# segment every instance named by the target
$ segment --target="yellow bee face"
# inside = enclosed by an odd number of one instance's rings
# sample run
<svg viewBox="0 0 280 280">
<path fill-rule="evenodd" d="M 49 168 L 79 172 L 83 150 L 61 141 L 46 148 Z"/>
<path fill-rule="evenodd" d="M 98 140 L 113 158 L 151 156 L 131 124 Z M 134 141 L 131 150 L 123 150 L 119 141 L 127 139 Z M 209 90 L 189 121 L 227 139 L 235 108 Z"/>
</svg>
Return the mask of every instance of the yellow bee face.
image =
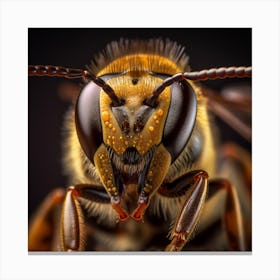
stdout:
<svg viewBox="0 0 280 280">
<path fill-rule="evenodd" d="M 151 95 L 156 87 L 162 82 L 162 78 L 157 77 L 154 73 L 162 73 L 164 68 L 168 68 L 168 64 L 174 66 L 169 70 L 170 74 L 175 73 L 179 68 L 166 58 L 150 55 L 135 55 L 122 58 L 117 60 L 100 72 L 106 77 L 106 73 L 111 73 L 115 68 L 120 75 L 107 80 L 107 83 L 114 89 L 117 96 L 124 101 L 124 106 L 112 107 L 110 98 L 103 92 L 100 97 L 100 109 L 104 143 L 111 147 L 119 156 L 123 154 L 127 148 L 135 148 L 143 156 L 153 146 L 157 145 L 161 142 L 164 126 L 170 104 L 171 94 L 169 87 L 159 96 L 157 108 L 153 108 L 146 105 L 145 102 Z M 153 60 L 157 61 L 162 60 L 162 69 L 153 69 L 149 68 L 149 64 L 154 64 Z"/>
<path fill-rule="evenodd" d="M 167 78 L 177 73 L 183 72 L 184 68 L 179 63 L 167 56 L 150 53 L 140 52 L 135 49 L 135 53 L 124 54 L 114 59 L 97 72 L 97 76 L 105 81 L 112 88 L 119 101 L 116 106 L 107 93 L 92 82 L 87 85 L 81 93 L 76 106 L 76 126 L 81 145 L 89 159 L 93 162 L 98 171 L 105 188 L 112 197 L 117 197 L 122 193 L 123 185 L 132 183 L 138 185 L 138 193 L 146 196 L 153 194 L 161 184 L 171 164 L 179 155 L 185 147 L 194 126 L 196 117 L 196 95 L 191 85 L 185 81 L 173 84 L 164 89 L 153 104 L 149 103 L 149 99 L 153 94 L 156 88 Z M 155 41 L 155 45 L 160 43 Z"/>
</svg>

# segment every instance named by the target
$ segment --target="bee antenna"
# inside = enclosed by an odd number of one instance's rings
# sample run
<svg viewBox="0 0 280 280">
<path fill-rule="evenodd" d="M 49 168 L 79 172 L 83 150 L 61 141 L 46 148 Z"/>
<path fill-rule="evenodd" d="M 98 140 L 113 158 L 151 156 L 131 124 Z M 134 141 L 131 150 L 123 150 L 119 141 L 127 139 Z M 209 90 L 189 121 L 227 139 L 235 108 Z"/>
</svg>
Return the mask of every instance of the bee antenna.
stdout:
<svg viewBox="0 0 280 280">
<path fill-rule="evenodd" d="M 252 74 L 252 67 L 222 67 L 220 68 L 213 68 L 206 70 L 197 71 L 191 72 L 179 73 L 167 78 L 158 86 L 157 86 L 152 94 L 145 102 L 145 104 L 152 107 L 156 107 L 158 97 L 163 91 L 167 87 L 171 85 L 176 82 L 179 82 L 185 79 L 195 81 L 212 80 L 216 79 L 233 78 L 239 78 L 250 77 Z"/>
<path fill-rule="evenodd" d="M 124 104 L 124 100 L 119 98 L 115 93 L 113 89 L 106 82 L 100 78 L 95 76 L 89 68 L 87 68 L 88 70 L 69 68 L 59 66 L 47 65 L 29 65 L 28 68 L 28 75 L 31 76 L 45 76 L 58 77 L 62 77 L 70 79 L 79 78 L 84 78 L 92 81 L 97 85 L 103 89 L 105 93 L 109 96 L 112 101 L 112 106 L 120 106 Z"/>
<path fill-rule="evenodd" d="M 91 80 L 97 85 L 103 89 L 105 93 L 109 96 L 112 101 L 112 106 L 114 107 L 121 106 L 124 104 L 124 100 L 118 97 L 112 87 L 107 84 L 103 79 L 94 75 L 89 67 L 87 65 L 87 70 L 84 71 L 84 77 Z"/>
</svg>

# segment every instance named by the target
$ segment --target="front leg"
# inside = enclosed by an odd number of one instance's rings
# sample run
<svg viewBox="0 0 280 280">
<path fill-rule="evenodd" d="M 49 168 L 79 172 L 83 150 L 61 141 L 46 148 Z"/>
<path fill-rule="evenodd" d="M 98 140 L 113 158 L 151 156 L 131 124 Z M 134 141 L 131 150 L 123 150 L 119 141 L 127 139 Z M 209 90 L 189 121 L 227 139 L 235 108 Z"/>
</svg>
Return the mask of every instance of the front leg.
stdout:
<svg viewBox="0 0 280 280">
<path fill-rule="evenodd" d="M 181 211 L 176 221 L 171 234 L 172 242 L 166 247 L 166 251 L 179 251 L 183 248 L 190 238 L 199 220 L 202 209 L 206 199 L 207 190 L 208 182 L 208 174 L 204 171 L 196 171 L 191 173 L 185 178 L 183 178 L 186 182 L 193 181 L 193 184 L 187 193 L 186 198 Z M 166 194 L 167 190 L 163 188 L 161 192 Z M 179 181 L 176 187 L 181 188 L 180 184 L 181 182 Z"/>
<path fill-rule="evenodd" d="M 80 184 L 82 185 L 70 186 L 68 189 L 65 198 L 62 210 L 60 228 L 61 250 L 66 251 L 83 251 L 85 248 L 85 238 L 86 240 L 84 216 L 79 199 L 80 198 L 84 198 L 95 202 L 102 203 L 110 203 L 110 199 L 107 193 L 98 187 L 92 185 Z"/>
<path fill-rule="evenodd" d="M 208 174 L 204 171 L 192 171 L 174 181 L 175 182 L 163 185 L 159 190 L 159 194 L 169 197 L 175 197 L 184 196 L 186 192 L 187 192 L 182 209 L 176 221 L 171 234 L 171 243 L 166 247 L 166 251 L 181 251 L 190 238 L 200 218 L 200 215 L 206 199 L 206 194 L 208 187 Z M 213 194 L 223 190 L 226 190 L 226 198 L 222 217 L 221 217 L 224 223 L 230 250 L 238 251 L 242 251 L 246 249 L 244 234 L 243 218 L 241 213 L 239 200 L 235 189 L 227 179 L 216 179 L 209 182 L 209 189 L 211 189 Z M 221 207 L 220 205 L 215 205 L 217 209 Z"/>
</svg>

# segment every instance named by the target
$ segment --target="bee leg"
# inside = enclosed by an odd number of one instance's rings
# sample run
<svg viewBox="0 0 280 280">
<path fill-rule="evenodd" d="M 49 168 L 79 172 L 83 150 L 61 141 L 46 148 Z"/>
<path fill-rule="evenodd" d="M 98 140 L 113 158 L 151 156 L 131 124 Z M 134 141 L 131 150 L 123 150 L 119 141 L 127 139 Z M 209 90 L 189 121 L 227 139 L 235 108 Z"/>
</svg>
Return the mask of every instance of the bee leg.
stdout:
<svg viewBox="0 0 280 280">
<path fill-rule="evenodd" d="M 217 192 L 221 190 L 226 190 L 226 194 L 225 207 L 223 216 L 223 220 L 225 227 L 229 244 L 229 248 L 234 251 L 244 251 L 246 247 L 245 242 L 244 230 L 242 213 L 241 212 L 239 200 L 236 189 L 232 186 L 228 180 L 224 179 L 214 179 L 209 182 L 209 187 L 213 192 Z"/>
<path fill-rule="evenodd" d="M 236 173 L 231 177 L 232 169 L 240 169 L 234 173 L 238 172 L 241 174 L 244 186 L 243 188 L 248 193 L 243 195 L 250 199 L 247 199 L 246 204 L 248 204 L 248 200 L 250 200 L 251 192 L 252 165 L 251 160 L 250 154 L 244 149 L 234 143 L 229 142 L 225 144 L 221 147 L 221 155 L 222 169 L 221 173 L 227 175 L 232 183 L 236 177 Z M 239 182 L 233 183 L 236 187 L 243 184 Z"/>
<path fill-rule="evenodd" d="M 70 186 L 67 191 L 64 202 L 62 210 L 60 230 L 61 244 L 61 249 L 64 251 L 77 251 L 82 249 L 82 226 L 84 218 L 79 201 L 78 202 L 78 197 L 80 197 L 80 189 L 74 186 Z"/>
<path fill-rule="evenodd" d="M 171 234 L 172 242 L 164 249 L 167 251 L 180 251 L 189 240 L 199 220 L 200 215 L 202 211 L 203 206 L 205 202 L 208 184 L 208 174 L 204 171 L 199 171 L 193 172 L 179 179 L 178 187 L 180 185 L 181 181 L 185 179 L 188 183 L 190 175 L 194 182 L 187 193 L 186 198 L 181 211 L 176 221 Z"/>
<path fill-rule="evenodd" d="M 49 251 L 53 249 L 53 240 L 55 228 L 55 223 L 54 216 L 57 206 L 61 206 L 62 203 L 65 196 L 65 189 L 55 189 L 46 197 L 44 201 L 31 219 L 29 224 L 28 241 L 28 251 Z"/>
<path fill-rule="evenodd" d="M 80 185 L 70 186 L 67 191 L 62 209 L 60 229 L 61 247 L 62 251 L 83 251 L 85 248 L 85 243 L 86 233 L 84 220 L 84 216 L 81 205 L 78 198 L 82 198 L 99 203 L 110 203 L 110 198 L 105 189 L 93 185 L 87 184 L 78 184 Z"/>
<path fill-rule="evenodd" d="M 227 178 L 231 184 L 234 188 L 237 194 L 237 199 L 241 210 L 244 230 L 245 238 L 246 249 L 250 250 L 251 246 L 252 218 L 251 212 L 252 206 L 251 195 L 252 197 L 251 186 L 251 178 L 252 172 L 251 157 L 248 151 L 234 143 L 229 142 L 224 144 L 221 148 L 221 152 L 219 153 L 221 156 L 220 161 L 219 177 Z"/>
</svg>

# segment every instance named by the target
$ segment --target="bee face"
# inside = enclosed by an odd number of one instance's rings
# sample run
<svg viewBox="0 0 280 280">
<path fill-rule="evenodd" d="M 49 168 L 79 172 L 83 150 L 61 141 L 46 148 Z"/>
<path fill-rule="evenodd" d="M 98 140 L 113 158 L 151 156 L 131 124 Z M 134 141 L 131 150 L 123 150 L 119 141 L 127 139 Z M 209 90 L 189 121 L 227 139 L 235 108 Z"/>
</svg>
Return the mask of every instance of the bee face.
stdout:
<svg viewBox="0 0 280 280">
<path fill-rule="evenodd" d="M 106 94 L 102 93 L 100 101 L 100 109 L 104 143 L 111 147 L 119 155 L 123 155 L 127 148 L 135 148 L 139 154 L 144 155 L 152 147 L 159 144 L 161 141 L 163 130 L 170 102 L 170 89 L 167 89 L 160 97 L 156 108 L 145 105 L 145 101 L 152 93 L 161 80 L 146 73 L 139 73 L 139 77 L 134 78 L 132 73 L 129 72 L 123 76 L 111 79 L 108 83 L 115 91 L 118 97 L 124 100 L 124 105 L 116 107 L 111 107 L 111 101 Z M 135 79 L 139 80 L 136 84 L 132 84 Z"/>
<path fill-rule="evenodd" d="M 111 62 L 100 71 L 97 76 L 102 78 L 114 91 L 118 99 L 122 101 L 120 105 L 115 106 L 110 97 L 100 88 L 92 83 L 88 84 L 81 93 L 76 106 L 76 125 L 81 145 L 89 159 L 98 169 L 103 182 L 109 193 L 114 196 L 121 192 L 122 186 L 116 184 L 116 172 L 120 173 L 121 177 L 128 175 L 134 177 L 140 191 L 140 186 L 147 185 L 149 190 L 156 190 L 162 182 L 172 160 L 176 159 L 187 143 L 195 123 L 196 113 L 196 95 L 193 89 L 187 82 L 177 83 L 164 89 L 157 99 L 155 104 L 149 104 L 149 99 L 157 87 L 165 78 L 183 70 L 174 62 L 167 57 L 151 54 L 136 54 L 126 55 Z M 161 156 L 168 159 L 160 177 L 151 185 L 152 180 L 140 179 L 144 182 L 139 182 L 142 172 L 152 174 L 160 167 L 154 160 L 159 157 L 159 150 Z"/>
<path fill-rule="evenodd" d="M 155 108 L 146 105 L 145 100 L 150 97 L 157 85 L 162 81 L 163 77 L 159 77 L 154 73 L 166 71 L 165 75 L 176 73 L 179 70 L 175 63 L 166 58 L 153 55 L 142 55 L 141 54 L 127 56 L 117 59 L 111 63 L 99 72 L 98 76 L 102 77 L 114 90 L 116 94 L 123 102 L 123 106 L 112 106 L 112 100 L 100 89 L 92 84 L 88 85 L 81 94 L 77 107 L 78 111 L 78 118 L 80 114 L 80 107 L 82 112 L 87 107 L 97 107 L 88 118 L 92 118 L 91 128 L 84 127 L 80 129 L 85 131 L 80 134 L 89 134 L 86 130 L 92 130 L 93 123 L 98 123 L 99 127 L 91 137 L 86 136 L 81 138 L 90 138 L 87 146 L 90 146 L 90 143 L 95 141 L 96 134 L 102 135 L 102 139 L 105 144 L 113 149 L 115 153 L 120 156 L 124 154 L 127 149 L 134 148 L 140 155 L 144 155 L 151 147 L 160 143 L 170 103 L 170 88 L 168 88 L 159 96 L 157 107 Z M 97 147 L 85 147 L 88 156 L 92 161 L 93 152 Z M 148 67 L 151 65 L 159 65 L 158 67 Z M 98 120 L 94 116 L 101 117 Z M 161 63 L 157 62 L 160 58 Z M 98 142 L 100 145 L 100 138 Z"/>
<path fill-rule="evenodd" d="M 113 106 L 112 101 L 108 95 L 97 86 L 92 83 L 88 84 L 82 92 L 79 99 L 77 107 L 77 122 L 80 139 L 83 146 L 90 160 L 92 160 L 94 153 L 102 141 L 106 145 L 112 148 L 115 153 L 120 156 L 124 154 L 127 149 L 134 149 L 141 155 L 146 154 L 151 147 L 158 145 L 163 140 L 165 141 L 172 133 L 170 127 L 177 128 L 174 123 L 178 121 L 181 111 L 175 117 L 175 111 L 171 107 L 170 120 L 167 120 L 172 98 L 172 91 L 174 91 L 174 98 L 180 98 L 185 101 L 180 95 L 180 87 L 186 88 L 186 85 L 176 85 L 172 87 L 167 87 L 158 98 L 156 106 L 149 106 L 146 101 L 152 94 L 157 86 L 161 83 L 163 79 L 182 70 L 173 62 L 170 59 L 156 55 L 149 55 L 137 54 L 123 57 L 115 60 L 97 74 L 108 83 L 114 90 L 119 99 L 124 101 L 121 106 Z"/>
</svg>

